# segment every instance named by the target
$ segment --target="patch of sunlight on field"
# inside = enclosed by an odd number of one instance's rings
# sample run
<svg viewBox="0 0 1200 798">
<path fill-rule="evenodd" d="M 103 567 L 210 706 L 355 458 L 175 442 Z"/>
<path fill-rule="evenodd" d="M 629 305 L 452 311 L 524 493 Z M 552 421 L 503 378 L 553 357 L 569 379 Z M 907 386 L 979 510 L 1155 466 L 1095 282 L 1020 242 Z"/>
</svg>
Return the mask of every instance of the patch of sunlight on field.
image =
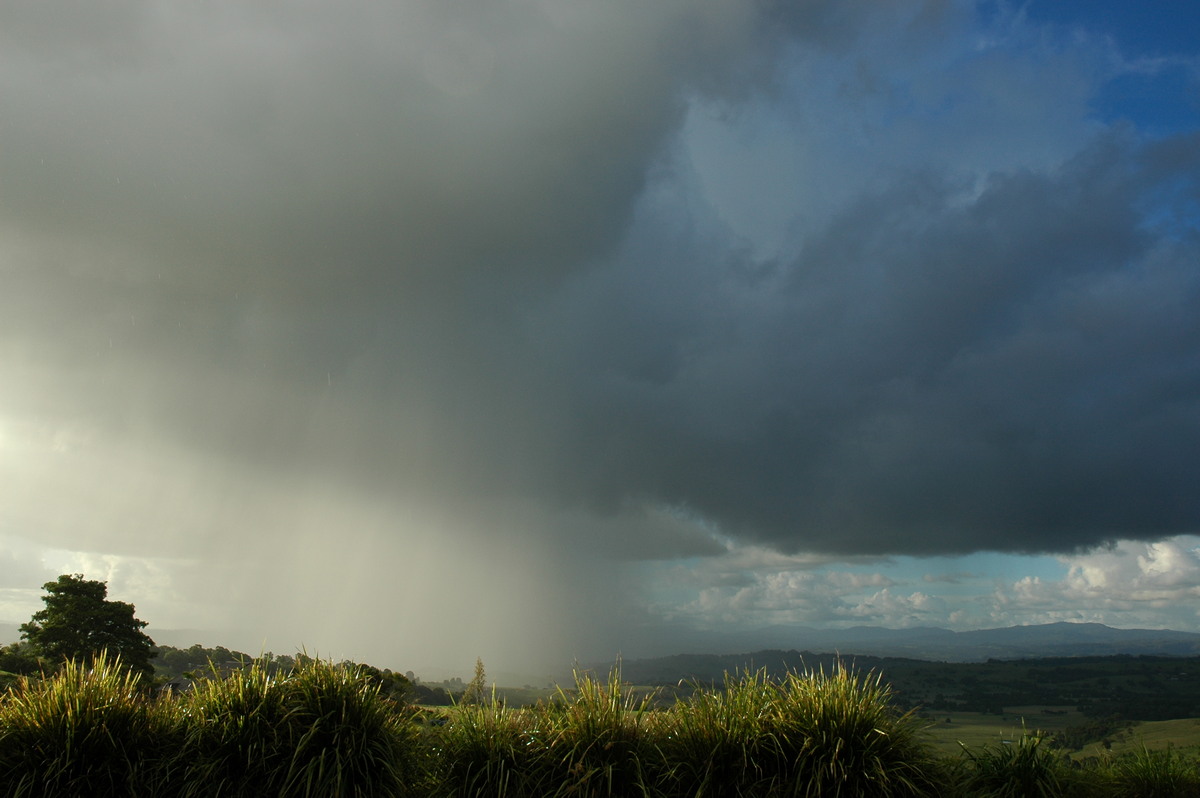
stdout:
<svg viewBox="0 0 1200 798">
<path fill-rule="evenodd" d="M 1018 739 L 1026 732 L 1044 731 L 1048 734 L 1081 723 L 1085 717 L 1072 707 L 1058 707 L 1028 706 L 1007 709 L 1002 715 L 955 711 L 929 713 L 930 733 L 936 746 L 945 751 L 956 753 L 961 751 L 960 743 L 970 748 L 1001 744 L 1006 740 L 1011 741 Z"/>
<path fill-rule="evenodd" d="M 1171 747 L 1181 751 L 1200 751 L 1200 718 L 1191 718 L 1165 721 L 1142 722 L 1112 738 L 1111 748 L 1106 750 L 1102 743 L 1098 742 L 1087 745 L 1079 753 L 1072 755 L 1076 759 L 1141 751 L 1143 744 L 1147 750 L 1158 750 Z"/>
</svg>

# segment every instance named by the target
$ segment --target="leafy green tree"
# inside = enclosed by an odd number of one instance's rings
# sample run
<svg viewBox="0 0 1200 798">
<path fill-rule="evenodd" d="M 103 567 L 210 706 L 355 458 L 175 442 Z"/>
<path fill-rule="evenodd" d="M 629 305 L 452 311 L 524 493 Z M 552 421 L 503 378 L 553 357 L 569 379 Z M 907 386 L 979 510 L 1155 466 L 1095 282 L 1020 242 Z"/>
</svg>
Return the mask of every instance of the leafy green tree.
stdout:
<svg viewBox="0 0 1200 798">
<path fill-rule="evenodd" d="M 13 643 L 0 648 L 0 693 L 17 683 L 19 676 L 26 676 L 36 674 L 39 669 L 39 661 L 28 643 Z"/>
<path fill-rule="evenodd" d="M 35 674 L 38 670 L 38 661 L 28 644 L 18 643 L 13 643 L 0 648 L 0 672 L 24 675 Z"/>
<path fill-rule="evenodd" d="M 81 574 L 69 575 L 63 574 L 55 581 L 43 584 L 45 608 L 35 613 L 30 621 L 20 627 L 22 638 L 28 641 L 38 655 L 53 661 L 77 660 L 88 663 L 102 652 L 119 657 L 124 666 L 145 676 L 150 676 L 153 671 L 149 661 L 154 655 L 152 639 L 141 630 L 148 624 L 134 616 L 135 608 L 131 603 L 107 600 L 107 584 L 103 581 L 86 580 Z"/>
</svg>

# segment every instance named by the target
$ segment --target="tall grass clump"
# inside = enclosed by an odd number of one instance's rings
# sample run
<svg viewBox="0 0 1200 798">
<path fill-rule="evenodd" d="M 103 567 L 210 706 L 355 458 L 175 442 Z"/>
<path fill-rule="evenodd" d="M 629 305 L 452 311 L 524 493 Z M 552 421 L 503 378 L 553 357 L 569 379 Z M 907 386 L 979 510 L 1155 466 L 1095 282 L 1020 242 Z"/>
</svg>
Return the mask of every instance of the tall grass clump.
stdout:
<svg viewBox="0 0 1200 798">
<path fill-rule="evenodd" d="M 706 690 L 695 684 L 692 696 L 655 717 L 656 734 L 665 767 L 659 773 L 661 789 L 671 795 L 709 796 L 765 794 L 770 785 L 785 781 L 792 766 L 775 737 L 779 686 L 769 681 L 764 670 L 733 676 L 727 673 L 722 690 Z"/>
<path fill-rule="evenodd" d="M 653 696 L 636 697 L 634 691 L 621 685 L 619 668 L 614 668 L 606 682 L 578 672 L 573 690 L 560 689 L 554 699 L 531 708 L 509 709 L 493 695 L 490 700 L 460 704 L 449 710 L 447 723 L 435 731 L 438 795 L 501 798 L 505 796 L 623 796 L 647 794 L 646 761 L 656 758 L 647 741 L 646 718 Z"/>
<path fill-rule="evenodd" d="M 676 705 L 664 718 L 663 751 L 669 765 L 663 784 L 667 794 L 695 796 L 919 796 L 934 791 L 941 776 L 937 758 L 923 736 L 923 724 L 910 713 L 899 713 L 892 705 L 890 689 L 876 676 L 858 674 L 840 664 L 831 672 L 788 673 L 781 681 L 772 681 L 763 670 L 726 678 L 723 690 L 715 692 L 697 690 L 691 698 Z"/>
<path fill-rule="evenodd" d="M 1064 794 L 1063 768 L 1055 752 L 1046 745 L 1044 736 L 1037 733 L 1026 733 L 1014 742 L 995 746 L 985 745 L 975 752 L 963 747 L 969 766 L 965 779 L 968 794 L 987 796 L 991 798 L 1053 798 Z"/>
<path fill-rule="evenodd" d="M 218 675 L 198 682 L 195 690 L 182 699 L 188 719 L 186 739 L 178 757 L 184 770 L 180 792 L 186 798 L 217 795 L 226 796 L 395 796 L 407 794 L 419 775 L 411 727 L 367 679 L 348 667 L 308 658 L 293 673 L 279 677 L 258 661 L 223 678 Z"/>
<path fill-rule="evenodd" d="M 174 703 L 149 697 L 140 678 L 121 666 L 121 662 L 102 653 L 89 663 L 67 662 L 52 678 L 22 677 L 0 704 L 0 795 L 16 798 L 82 795 L 95 796 L 166 795 L 172 759 L 170 753 L 179 743 L 181 717 Z"/>
<path fill-rule="evenodd" d="M 1122 755 L 1112 760 L 1108 767 L 1109 778 L 1118 795 L 1134 798 L 1182 798 L 1200 795 L 1200 763 L 1194 758 L 1188 758 L 1170 748 L 1159 750 L 1147 750 L 1144 745 L 1140 750 Z"/>
<path fill-rule="evenodd" d="M 348 798 L 372 798 L 405 794 L 417 777 L 417 763 L 411 725 L 398 714 L 394 704 L 380 694 L 379 688 L 364 677 L 358 668 L 314 660 L 304 665 L 284 683 L 294 746 L 284 787 L 284 794 L 294 796 L 336 796 Z"/>
<path fill-rule="evenodd" d="M 436 761 L 436 794 L 466 798 L 504 798 L 508 796 L 551 795 L 557 789 L 549 763 L 549 744 L 541 713 L 525 709 L 509 709 L 493 695 L 479 703 L 461 703 L 449 711 L 445 724 L 430 730 L 429 737 L 433 742 Z"/>
<path fill-rule="evenodd" d="M 611 669 L 607 680 L 602 681 L 588 673 L 575 672 L 575 689 L 569 693 L 560 688 L 556 700 L 542 710 L 550 748 L 551 763 L 557 770 L 565 794 L 584 796 L 614 796 L 641 795 L 647 791 L 647 764 L 659 759 L 658 751 L 653 746 L 647 721 L 655 697 L 653 693 L 639 697 L 633 689 L 622 684 L 619 664 Z"/>
<path fill-rule="evenodd" d="M 939 776 L 939 764 L 924 734 L 926 725 L 911 712 L 898 712 L 892 701 L 893 693 L 878 673 L 862 674 L 839 662 L 830 671 L 789 672 L 780 686 L 777 729 L 772 735 L 782 754 L 796 757 L 796 767 L 788 794 L 812 796 L 910 796 L 931 793 Z"/>
<path fill-rule="evenodd" d="M 284 692 L 265 664 L 256 663 L 223 676 L 214 667 L 208 678 L 196 679 L 192 691 L 179 698 L 187 718 L 185 743 L 178 756 L 185 773 L 181 782 L 181 794 L 187 798 L 214 795 L 236 798 L 279 793 L 291 753 L 287 730 L 289 712 Z"/>
</svg>

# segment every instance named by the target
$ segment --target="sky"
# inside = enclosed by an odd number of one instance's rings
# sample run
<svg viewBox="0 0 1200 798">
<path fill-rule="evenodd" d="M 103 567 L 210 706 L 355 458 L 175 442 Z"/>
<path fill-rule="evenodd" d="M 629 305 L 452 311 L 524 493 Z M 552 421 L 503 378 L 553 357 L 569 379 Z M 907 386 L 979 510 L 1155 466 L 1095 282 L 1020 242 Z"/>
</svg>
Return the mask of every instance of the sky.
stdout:
<svg viewBox="0 0 1200 798">
<path fill-rule="evenodd" d="M 13 0 L 0 6 L 0 619 L 19 624 L 40 607 L 41 584 L 67 572 L 107 581 L 111 598 L 133 602 L 153 638 L 280 653 L 298 650 L 402 669 L 556 669 L 569 662 L 719 648 L 732 632 L 804 627 L 927 626 L 968 629 L 1069 620 L 1200 632 L 1200 43 L 1200 5 L 1183 3 L 830 0 L 490 0 L 210 3 L 122 0 L 100 6 Z"/>
</svg>

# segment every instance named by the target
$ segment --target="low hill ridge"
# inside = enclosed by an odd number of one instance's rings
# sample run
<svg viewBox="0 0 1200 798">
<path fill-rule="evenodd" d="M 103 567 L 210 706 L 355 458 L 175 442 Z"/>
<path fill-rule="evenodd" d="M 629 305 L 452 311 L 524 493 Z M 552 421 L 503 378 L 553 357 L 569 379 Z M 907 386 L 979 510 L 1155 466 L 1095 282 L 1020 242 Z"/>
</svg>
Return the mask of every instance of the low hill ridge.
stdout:
<svg viewBox="0 0 1200 798">
<path fill-rule="evenodd" d="M 715 642 L 709 653 L 692 652 L 668 656 L 624 660 L 623 669 L 627 674 L 632 669 L 654 674 L 657 681 L 670 681 L 698 671 L 707 674 L 777 663 L 784 654 L 790 660 L 802 652 L 811 655 L 839 654 L 845 657 L 899 658 L 943 662 L 982 662 L 992 659 L 1031 659 L 1035 658 L 1133 655 L 1174 656 L 1200 656 L 1200 634 L 1173 630 L 1119 629 L 1092 622 L 1057 622 L 1045 624 L 962 631 L 931 627 L 897 629 L 863 626 L 837 630 L 820 630 L 808 628 L 773 629 L 763 636 L 765 645 L 735 653 L 727 641 Z"/>
</svg>

